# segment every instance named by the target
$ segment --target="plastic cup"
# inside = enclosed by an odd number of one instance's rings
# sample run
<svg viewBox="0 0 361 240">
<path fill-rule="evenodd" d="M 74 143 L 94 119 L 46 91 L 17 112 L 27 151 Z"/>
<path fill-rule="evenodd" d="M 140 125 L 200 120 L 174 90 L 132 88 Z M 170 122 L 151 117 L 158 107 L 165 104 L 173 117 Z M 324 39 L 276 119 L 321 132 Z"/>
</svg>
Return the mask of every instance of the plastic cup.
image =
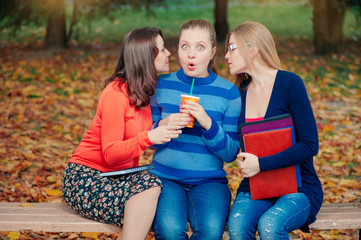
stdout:
<svg viewBox="0 0 361 240">
<path fill-rule="evenodd" d="M 185 104 L 184 103 L 184 102 L 189 101 L 197 102 L 198 103 L 200 98 L 195 96 L 187 95 L 182 94 L 181 97 L 181 105 Z M 192 121 L 187 125 L 186 126 L 186 127 L 191 128 L 193 128 L 195 119 L 192 115 L 190 115 L 192 119 Z M 180 109 L 180 112 L 182 112 L 182 109 Z"/>
</svg>

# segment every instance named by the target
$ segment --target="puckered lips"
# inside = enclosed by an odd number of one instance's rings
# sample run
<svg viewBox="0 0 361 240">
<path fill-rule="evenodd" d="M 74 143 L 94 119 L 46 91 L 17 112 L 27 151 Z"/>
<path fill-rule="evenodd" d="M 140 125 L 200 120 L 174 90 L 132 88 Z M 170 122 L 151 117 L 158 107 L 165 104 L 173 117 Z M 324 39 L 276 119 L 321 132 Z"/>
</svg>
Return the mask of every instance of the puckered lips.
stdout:
<svg viewBox="0 0 361 240">
<path fill-rule="evenodd" d="M 195 69 L 195 64 L 192 62 L 188 62 L 188 66 L 187 64 L 189 70 L 192 71 Z"/>
</svg>

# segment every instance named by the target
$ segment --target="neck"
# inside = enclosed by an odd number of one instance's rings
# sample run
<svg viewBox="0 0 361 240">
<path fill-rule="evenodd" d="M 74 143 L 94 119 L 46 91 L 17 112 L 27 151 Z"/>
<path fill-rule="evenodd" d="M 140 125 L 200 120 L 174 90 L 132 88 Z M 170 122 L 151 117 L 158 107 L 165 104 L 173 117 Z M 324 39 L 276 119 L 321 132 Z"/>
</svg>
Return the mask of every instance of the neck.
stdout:
<svg viewBox="0 0 361 240">
<path fill-rule="evenodd" d="M 278 69 L 273 69 L 266 67 L 257 67 L 255 72 L 254 70 L 251 75 L 252 77 L 252 83 L 255 87 L 259 87 L 262 88 L 266 86 L 268 86 L 274 83 Z"/>
</svg>

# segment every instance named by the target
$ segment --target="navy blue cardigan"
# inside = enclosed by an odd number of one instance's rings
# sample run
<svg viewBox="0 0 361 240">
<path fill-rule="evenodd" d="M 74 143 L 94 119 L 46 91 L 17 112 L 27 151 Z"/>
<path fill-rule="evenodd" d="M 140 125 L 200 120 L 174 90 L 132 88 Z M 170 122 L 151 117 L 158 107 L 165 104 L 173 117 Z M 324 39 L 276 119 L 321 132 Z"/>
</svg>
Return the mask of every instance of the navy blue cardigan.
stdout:
<svg viewBox="0 0 361 240">
<path fill-rule="evenodd" d="M 271 96 L 265 116 L 265 119 L 287 113 L 292 114 L 295 130 L 296 140 L 296 144 L 289 148 L 281 152 L 274 155 L 259 158 L 260 170 L 262 171 L 276 169 L 299 164 L 300 166 L 302 182 L 302 187 L 298 188 L 298 191 L 304 193 L 310 201 L 311 205 L 310 214 L 307 223 L 300 228 L 302 231 L 309 232 L 309 225 L 316 220 L 316 216 L 323 202 L 323 191 L 318 177 L 313 164 L 313 157 L 318 153 L 318 136 L 316 123 L 308 96 L 305 87 L 301 78 L 295 74 L 290 72 L 279 70 L 277 73 Z M 240 91 L 242 99 L 242 109 L 240 119 L 240 123 L 245 123 L 245 117 L 246 97 L 247 91 L 243 87 Z M 249 187 L 248 178 L 244 178 L 239 187 L 236 193 L 243 192 L 249 192 Z"/>
</svg>

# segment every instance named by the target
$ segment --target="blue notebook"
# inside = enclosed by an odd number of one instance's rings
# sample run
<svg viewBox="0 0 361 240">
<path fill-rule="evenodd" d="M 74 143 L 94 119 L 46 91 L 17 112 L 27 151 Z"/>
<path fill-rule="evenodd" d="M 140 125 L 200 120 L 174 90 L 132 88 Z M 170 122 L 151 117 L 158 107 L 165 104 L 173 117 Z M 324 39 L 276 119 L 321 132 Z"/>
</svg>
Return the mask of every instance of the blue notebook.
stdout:
<svg viewBox="0 0 361 240">
<path fill-rule="evenodd" d="M 119 170 L 117 171 L 105 172 L 98 174 L 102 177 L 114 177 L 129 174 L 138 172 L 143 171 L 155 169 L 153 165 L 144 165 L 142 166 L 141 166 L 130 168 Z"/>
</svg>

